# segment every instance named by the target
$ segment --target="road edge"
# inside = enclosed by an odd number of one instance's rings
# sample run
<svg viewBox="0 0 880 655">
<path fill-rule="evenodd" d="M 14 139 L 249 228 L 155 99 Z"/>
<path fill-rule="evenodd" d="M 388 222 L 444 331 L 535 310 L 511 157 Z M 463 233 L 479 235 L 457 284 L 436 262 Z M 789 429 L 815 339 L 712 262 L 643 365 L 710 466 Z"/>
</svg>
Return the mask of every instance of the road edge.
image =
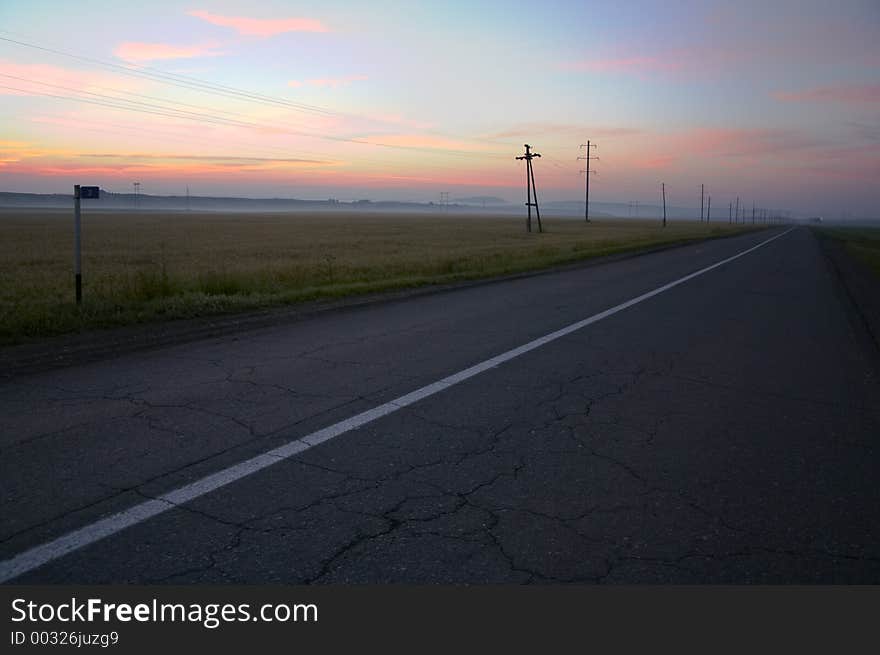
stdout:
<svg viewBox="0 0 880 655">
<path fill-rule="evenodd" d="M 880 280 L 874 272 L 847 251 L 844 245 L 833 236 L 813 227 L 810 231 L 816 240 L 830 272 L 841 291 L 841 295 L 855 329 L 860 333 L 874 365 L 875 374 L 880 378 L 880 292 Z"/>
<path fill-rule="evenodd" d="M 93 330 L 31 340 L 20 344 L 0 347 L 0 381 L 6 381 L 22 376 L 110 359 L 125 354 L 239 334 L 259 329 L 291 324 L 329 312 L 407 300 L 411 298 L 444 293 L 475 287 L 603 265 L 683 247 L 698 245 L 706 242 L 753 235 L 758 229 L 744 232 L 678 241 L 664 245 L 635 249 L 575 262 L 496 276 L 439 284 L 428 284 L 415 287 L 270 307 L 266 309 L 185 319 L 175 319 Z"/>
</svg>

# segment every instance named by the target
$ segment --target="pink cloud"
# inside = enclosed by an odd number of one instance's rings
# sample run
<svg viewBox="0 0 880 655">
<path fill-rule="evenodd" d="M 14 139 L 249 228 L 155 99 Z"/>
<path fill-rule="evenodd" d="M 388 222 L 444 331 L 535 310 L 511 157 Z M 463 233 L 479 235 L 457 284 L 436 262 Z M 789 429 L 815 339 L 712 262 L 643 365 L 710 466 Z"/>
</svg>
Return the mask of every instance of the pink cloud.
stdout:
<svg viewBox="0 0 880 655">
<path fill-rule="evenodd" d="M 186 13 L 215 25 L 232 28 L 240 34 L 248 36 L 269 37 L 288 32 L 329 32 L 328 28 L 319 20 L 307 18 L 261 19 L 245 17 L 220 15 L 201 10 L 194 10 Z"/>
<path fill-rule="evenodd" d="M 58 87 L 69 87 L 81 90 L 96 89 L 111 89 L 119 91 L 128 91 L 142 89 L 147 83 L 143 80 L 118 76 L 112 73 L 74 69 L 44 64 L 27 64 L 0 59 L 0 85 L 17 88 L 18 91 L 0 87 L 0 95 L 34 95 L 63 92 Z M 48 85 L 57 85 L 56 89 Z"/>
<path fill-rule="evenodd" d="M 627 57 L 591 59 L 565 63 L 561 66 L 566 69 L 585 72 L 604 73 L 651 72 L 667 72 L 677 70 L 682 67 L 682 62 L 669 59 L 665 59 L 655 56 L 629 56 Z"/>
<path fill-rule="evenodd" d="M 696 154 L 730 156 L 772 155 L 791 151 L 808 149 L 821 145 L 816 139 L 792 130 L 766 128 L 746 129 L 711 128 L 697 128 L 676 135 L 674 147 Z"/>
<path fill-rule="evenodd" d="M 184 46 L 162 43 L 125 42 L 118 45 L 114 52 L 115 56 L 128 61 L 136 62 L 160 60 L 192 58 L 208 56 L 216 56 L 223 54 L 215 49 L 219 46 L 215 43 L 209 43 Z"/>
<path fill-rule="evenodd" d="M 579 138 L 587 138 L 587 136 L 620 138 L 638 135 L 643 132 L 640 128 L 608 126 L 604 127 L 588 127 L 582 124 L 569 124 L 546 122 L 531 122 L 516 124 L 507 129 L 487 135 L 488 139 L 514 138 L 523 137 L 528 138 L 537 134 L 542 135 L 548 134 L 563 135 L 569 135 Z"/>
<path fill-rule="evenodd" d="M 675 160 L 672 156 L 666 155 L 655 155 L 653 156 L 637 157 L 630 162 L 633 167 L 639 169 L 657 170 L 666 168 L 673 164 Z"/>
<path fill-rule="evenodd" d="M 342 86 L 346 86 L 355 81 L 361 81 L 369 79 L 364 75 L 350 75 L 339 78 L 318 78 L 306 80 L 305 82 L 297 80 L 290 80 L 287 85 L 294 88 L 302 87 L 305 84 L 318 87 L 322 87 L 337 88 Z"/>
<path fill-rule="evenodd" d="M 404 126 L 418 130 L 431 129 L 437 126 L 433 123 L 407 118 L 400 114 L 385 114 L 371 114 L 364 116 L 367 120 L 375 122 L 398 126 Z"/>
<path fill-rule="evenodd" d="M 831 86 L 819 87 L 799 92 L 778 92 L 773 94 L 776 100 L 792 102 L 832 102 L 850 104 L 875 104 L 880 103 L 880 85 L 842 85 L 840 86 Z"/>
<path fill-rule="evenodd" d="M 397 148 L 403 148 L 449 150 L 476 152 L 485 149 L 482 145 L 448 138 L 440 136 L 413 134 L 384 134 L 364 137 L 364 141 L 380 146 L 385 146 Z"/>
</svg>

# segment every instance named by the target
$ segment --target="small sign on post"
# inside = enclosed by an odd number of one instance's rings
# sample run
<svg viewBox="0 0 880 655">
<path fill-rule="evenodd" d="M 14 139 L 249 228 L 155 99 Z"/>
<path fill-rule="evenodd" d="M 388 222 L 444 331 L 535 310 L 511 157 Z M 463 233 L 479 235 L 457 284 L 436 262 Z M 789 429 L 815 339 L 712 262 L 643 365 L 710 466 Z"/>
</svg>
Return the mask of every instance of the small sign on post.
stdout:
<svg viewBox="0 0 880 655">
<path fill-rule="evenodd" d="M 81 305 L 82 299 L 81 251 L 81 199 L 100 199 L 100 188 L 97 186 L 86 186 L 74 185 L 74 191 L 75 207 L 74 219 L 75 237 L 74 242 L 75 292 L 77 305 Z"/>
</svg>

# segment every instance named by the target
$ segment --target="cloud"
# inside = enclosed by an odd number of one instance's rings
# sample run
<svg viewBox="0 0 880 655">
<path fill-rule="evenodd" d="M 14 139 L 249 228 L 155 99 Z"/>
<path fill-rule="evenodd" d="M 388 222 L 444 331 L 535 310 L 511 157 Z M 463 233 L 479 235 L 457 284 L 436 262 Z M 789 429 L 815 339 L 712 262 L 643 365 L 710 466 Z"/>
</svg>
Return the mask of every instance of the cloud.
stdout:
<svg viewBox="0 0 880 655">
<path fill-rule="evenodd" d="M 516 124 L 507 129 L 487 135 L 487 138 L 492 139 L 523 137 L 529 138 L 535 135 L 555 134 L 562 135 L 570 135 L 583 138 L 592 137 L 623 137 L 632 136 L 642 133 L 642 129 L 627 127 L 589 127 L 579 124 L 570 124 L 543 122 L 526 123 Z"/>
<path fill-rule="evenodd" d="M 485 149 L 484 145 L 452 139 L 440 136 L 413 134 L 383 134 L 364 137 L 364 141 L 379 146 L 398 148 L 449 150 L 457 151 L 478 152 Z"/>
<path fill-rule="evenodd" d="M 666 59 L 656 56 L 627 56 L 625 57 L 590 59 L 563 63 L 562 67 L 569 70 L 598 73 L 667 72 L 678 70 L 683 67 L 682 62 L 672 59 Z"/>
<path fill-rule="evenodd" d="M 211 155 L 165 154 L 123 153 L 79 153 L 76 157 L 111 159 L 183 160 L 194 161 L 224 162 L 237 163 L 284 163 L 307 164 L 334 164 L 332 161 L 296 158 L 258 157 Z"/>
<path fill-rule="evenodd" d="M 767 128 L 743 129 L 713 128 L 697 128 L 676 135 L 674 147 L 696 154 L 730 156 L 774 155 L 786 152 L 809 149 L 823 145 L 813 137 L 794 130 Z"/>
<path fill-rule="evenodd" d="M 140 90 L 149 85 L 145 80 L 120 76 L 109 72 L 89 71 L 44 64 L 26 64 L 0 59 L 0 85 L 11 87 L 18 90 L 7 88 L 0 88 L 0 95 L 37 95 L 49 93 L 68 93 L 59 87 L 75 88 L 79 90 L 100 89 L 111 89 L 115 91 L 127 91 Z M 57 85 L 54 89 L 51 85 Z"/>
<path fill-rule="evenodd" d="M 12 163 L 16 163 L 28 158 L 41 158 L 49 155 L 68 154 L 66 151 L 41 148 L 28 142 L 7 140 L 0 140 L 0 166 L 5 166 Z"/>
<path fill-rule="evenodd" d="M 365 75 L 350 75 L 345 77 L 335 78 L 316 78 L 303 81 L 297 80 L 290 80 L 287 85 L 294 88 L 299 88 L 306 84 L 313 86 L 320 87 L 337 88 L 342 86 L 346 86 L 355 81 L 363 81 L 369 78 Z"/>
<path fill-rule="evenodd" d="M 407 118 L 400 114 L 394 113 L 391 114 L 386 113 L 382 114 L 368 114 L 363 117 L 369 121 L 398 126 L 405 126 L 416 130 L 431 129 L 437 126 L 434 123 Z"/>
<path fill-rule="evenodd" d="M 880 104 L 880 83 L 871 85 L 846 85 L 818 87 L 798 92 L 777 92 L 772 95 L 778 100 L 786 102 L 829 102 L 860 105 L 867 104 Z"/>
<path fill-rule="evenodd" d="M 631 160 L 630 164 L 633 168 L 640 169 L 655 170 L 667 168 L 674 163 L 675 158 L 669 155 L 655 155 L 653 156 L 638 157 Z"/>
<path fill-rule="evenodd" d="M 189 15 L 219 26 L 232 28 L 242 35 L 249 36 L 254 36 L 266 38 L 287 32 L 329 32 L 328 28 L 319 20 L 307 18 L 261 19 L 245 17 L 220 15 L 201 10 L 187 11 Z"/>
<path fill-rule="evenodd" d="M 709 75 L 715 76 L 722 70 L 741 65 L 755 58 L 756 54 L 753 50 L 745 50 L 741 47 L 717 43 L 712 45 L 696 45 L 684 47 L 669 47 L 654 51 L 646 50 L 642 44 L 621 45 L 612 52 L 603 53 L 577 60 L 560 62 L 556 66 L 560 70 L 607 75 L 631 75 L 645 77 L 660 75 L 678 76 Z"/>
<path fill-rule="evenodd" d="M 114 55 L 125 60 L 135 62 L 176 59 L 182 59 L 221 55 L 223 53 L 217 50 L 218 44 L 214 43 L 209 43 L 184 46 L 162 43 L 125 42 L 118 45 L 114 51 Z"/>
</svg>

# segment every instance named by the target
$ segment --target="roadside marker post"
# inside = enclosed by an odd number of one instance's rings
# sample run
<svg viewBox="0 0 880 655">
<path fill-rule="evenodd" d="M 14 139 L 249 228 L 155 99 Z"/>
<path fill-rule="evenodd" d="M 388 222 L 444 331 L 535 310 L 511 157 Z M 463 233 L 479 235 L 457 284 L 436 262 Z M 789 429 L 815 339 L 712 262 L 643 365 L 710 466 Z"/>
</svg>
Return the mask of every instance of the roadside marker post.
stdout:
<svg viewBox="0 0 880 655">
<path fill-rule="evenodd" d="M 74 227 L 75 231 L 74 246 L 75 289 L 76 301 L 77 305 L 81 305 L 82 299 L 81 249 L 81 199 L 98 199 L 100 196 L 100 188 L 96 186 L 86 186 L 74 185 Z"/>
</svg>

